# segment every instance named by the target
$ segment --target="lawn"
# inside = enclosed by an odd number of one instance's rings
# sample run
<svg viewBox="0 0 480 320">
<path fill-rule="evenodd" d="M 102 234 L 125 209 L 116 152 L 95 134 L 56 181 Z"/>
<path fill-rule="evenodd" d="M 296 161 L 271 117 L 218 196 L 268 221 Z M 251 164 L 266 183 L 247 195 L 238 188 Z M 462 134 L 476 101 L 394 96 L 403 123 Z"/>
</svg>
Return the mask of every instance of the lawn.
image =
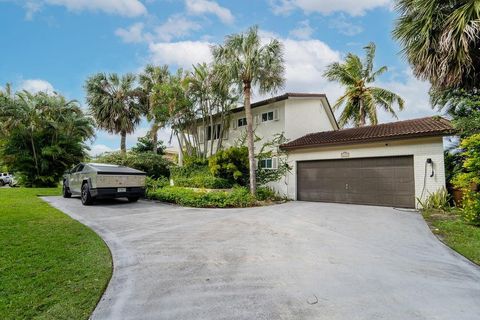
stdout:
<svg viewBox="0 0 480 320">
<path fill-rule="evenodd" d="M 109 281 L 112 271 L 112 262 L 109 250 L 101 238 L 90 229 L 50 206 L 37 197 L 37 195 L 60 195 L 60 189 L 44 189 L 0 188 L 0 319 L 87 319 L 95 307 Z"/>
<path fill-rule="evenodd" d="M 425 219 L 432 229 L 433 232 L 444 242 L 453 249 L 472 261 L 480 265 L 480 228 L 466 223 L 455 212 L 451 213 L 445 213 L 436 211 L 423 214 Z"/>
</svg>

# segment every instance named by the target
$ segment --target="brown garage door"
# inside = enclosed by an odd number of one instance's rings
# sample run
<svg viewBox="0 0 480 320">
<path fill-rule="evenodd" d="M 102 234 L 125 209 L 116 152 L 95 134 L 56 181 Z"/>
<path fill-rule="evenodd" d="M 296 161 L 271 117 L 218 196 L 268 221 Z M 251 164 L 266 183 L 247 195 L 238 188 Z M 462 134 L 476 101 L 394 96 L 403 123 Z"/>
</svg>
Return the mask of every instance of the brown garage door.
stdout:
<svg viewBox="0 0 480 320">
<path fill-rule="evenodd" d="M 304 161 L 297 163 L 297 196 L 298 200 L 374 205 L 413 208 L 415 204 L 415 194 L 413 160 L 413 156 L 403 156 L 401 157 L 387 157 L 371 158 Z"/>
</svg>

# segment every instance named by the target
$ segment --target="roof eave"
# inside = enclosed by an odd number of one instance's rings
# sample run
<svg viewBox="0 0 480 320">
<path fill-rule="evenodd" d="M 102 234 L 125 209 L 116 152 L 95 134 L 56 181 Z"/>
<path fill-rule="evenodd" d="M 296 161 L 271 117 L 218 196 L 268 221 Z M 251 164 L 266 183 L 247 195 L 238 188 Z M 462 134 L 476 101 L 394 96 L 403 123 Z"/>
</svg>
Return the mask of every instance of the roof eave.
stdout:
<svg viewBox="0 0 480 320">
<path fill-rule="evenodd" d="M 374 138 L 365 139 L 351 140 L 331 142 L 319 144 L 307 144 L 292 146 L 281 145 L 280 149 L 288 151 L 290 150 L 303 149 L 316 148 L 336 146 L 345 145 L 354 145 L 367 143 L 374 142 L 386 141 L 399 140 L 409 140 L 417 138 L 421 138 L 441 136 L 449 136 L 455 134 L 455 130 L 445 130 L 447 131 L 435 132 L 430 132 L 418 134 L 409 134 L 403 135 L 389 136 Z"/>
</svg>

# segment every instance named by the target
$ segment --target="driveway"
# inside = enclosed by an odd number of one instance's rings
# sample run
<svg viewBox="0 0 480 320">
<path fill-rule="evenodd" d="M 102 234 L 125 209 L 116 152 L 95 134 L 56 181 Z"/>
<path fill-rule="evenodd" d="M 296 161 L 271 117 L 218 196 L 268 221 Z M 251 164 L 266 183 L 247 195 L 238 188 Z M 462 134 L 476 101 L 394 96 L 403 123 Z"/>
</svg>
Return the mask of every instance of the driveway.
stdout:
<svg viewBox="0 0 480 320">
<path fill-rule="evenodd" d="M 103 237 L 112 251 L 114 263 L 114 274 L 105 294 L 93 315 L 94 319 L 358 319 L 449 319 L 478 319 L 480 312 L 480 269 L 447 248 L 434 237 L 418 213 L 399 211 L 390 208 L 302 202 L 292 202 L 280 205 L 249 209 L 195 209 L 145 201 L 130 203 L 119 201 L 102 202 L 92 207 L 83 207 L 78 199 L 47 197 L 46 201 L 92 228 Z"/>
</svg>

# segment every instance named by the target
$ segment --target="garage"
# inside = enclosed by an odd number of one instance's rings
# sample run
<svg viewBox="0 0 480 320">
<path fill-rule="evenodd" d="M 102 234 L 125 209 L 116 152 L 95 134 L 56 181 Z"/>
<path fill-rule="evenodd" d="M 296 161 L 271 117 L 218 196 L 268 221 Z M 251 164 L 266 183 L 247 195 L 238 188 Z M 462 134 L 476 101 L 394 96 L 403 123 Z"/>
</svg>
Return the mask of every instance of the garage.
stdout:
<svg viewBox="0 0 480 320">
<path fill-rule="evenodd" d="M 297 163 L 297 199 L 305 201 L 317 201 L 398 207 L 411 208 L 415 207 L 415 188 L 413 156 L 400 156 L 398 157 L 382 157 L 351 159 L 343 159 L 308 161 L 301 161 Z"/>
<path fill-rule="evenodd" d="M 445 187 L 444 145 L 443 137 L 454 133 L 449 121 L 439 116 L 422 118 L 361 127 L 311 133 L 281 145 L 281 149 L 286 152 L 288 162 L 293 168 L 284 179 L 274 186 L 277 192 L 295 200 L 384 206 L 404 208 L 418 207 L 419 199 L 423 201 L 431 194 Z"/>
</svg>

